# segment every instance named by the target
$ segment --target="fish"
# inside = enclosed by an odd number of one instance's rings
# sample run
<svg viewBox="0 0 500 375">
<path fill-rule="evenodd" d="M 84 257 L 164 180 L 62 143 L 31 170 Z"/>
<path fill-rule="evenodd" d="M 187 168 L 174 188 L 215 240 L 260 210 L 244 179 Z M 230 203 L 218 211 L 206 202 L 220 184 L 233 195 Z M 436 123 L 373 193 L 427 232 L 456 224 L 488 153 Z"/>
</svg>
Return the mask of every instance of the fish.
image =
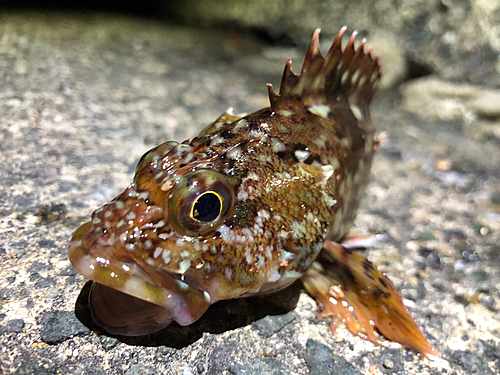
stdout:
<svg viewBox="0 0 500 375">
<path fill-rule="evenodd" d="M 301 278 L 306 291 L 317 300 L 320 307 L 319 319 L 331 317 L 330 328 L 334 334 L 341 320 L 353 334 L 380 345 L 387 345 L 384 338 L 426 355 L 439 355 L 421 332 L 402 301 L 393 283 L 367 259 L 353 248 L 369 238 L 351 230 L 357 210 L 369 180 L 372 161 L 378 145 L 369 107 L 381 78 L 379 58 L 374 56 L 363 38 L 358 44 L 355 31 L 344 46 L 342 41 L 347 27 L 342 27 L 325 56 L 320 52 L 318 28 L 314 33 L 299 75 L 292 71 L 290 57 L 286 61 L 278 95 L 268 83 L 269 107 L 248 115 L 236 115 L 229 109 L 195 137 L 181 142 L 165 142 L 145 153 L 138 162 L 132 184 L 110 202 L 94 211 L 90 220 L 76 230 L 70 242 L 68 255 L 72 265 L 81 275 L 92 281 L 89 302 L 94 322 L 108 333 L 127 336 L 144 335 L 161 330 L 173 321 L 185 326 L 197 321 L 211 305 L 218 301 L 277 292 Z"/>
</svg>

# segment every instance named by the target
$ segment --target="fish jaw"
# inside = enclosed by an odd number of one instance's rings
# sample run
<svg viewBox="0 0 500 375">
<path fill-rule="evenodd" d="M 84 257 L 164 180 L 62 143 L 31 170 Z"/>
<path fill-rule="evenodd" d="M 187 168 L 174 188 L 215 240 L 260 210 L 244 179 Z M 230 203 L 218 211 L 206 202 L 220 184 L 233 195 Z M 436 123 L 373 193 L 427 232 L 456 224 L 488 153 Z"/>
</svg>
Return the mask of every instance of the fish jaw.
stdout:
<svg viewBox="0 0 500 375">
<path fill-rule="evenodd" d="M 93 223 L 89 222 L 82 225 L 75 233 L 71 240 L 69 248 L 69 259 L 73 266 L 82 276 L 95 282 L 150 303 L 164 307 L 179 325 L 188 325 L 199 319 L 210 305 L 210 294 L 194 288 L 179 279 L 169 272 L 152 267 L 145 270 L 132 258 L 124 256 L 114 247 L 103 241 L 102 236 L 90 241 L 93 246 L 85 247 L 86 239 L 92 238 Z M 94 305 L 94 309 L 99 307 Z"/>
</svg>

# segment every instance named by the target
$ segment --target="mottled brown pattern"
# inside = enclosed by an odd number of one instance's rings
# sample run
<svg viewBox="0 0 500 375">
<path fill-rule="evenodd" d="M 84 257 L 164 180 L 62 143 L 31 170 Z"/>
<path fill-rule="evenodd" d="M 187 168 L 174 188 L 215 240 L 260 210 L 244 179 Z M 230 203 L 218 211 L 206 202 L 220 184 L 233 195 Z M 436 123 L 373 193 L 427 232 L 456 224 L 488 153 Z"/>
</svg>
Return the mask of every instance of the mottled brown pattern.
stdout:
<svg viewBox="0 0 500 375">
<path fill-rule="evenodd" d="M 343 50 L 341 46 L 343 28 L 326 56 L 321 55 L 318 41 L 319 29 L 315 33 L 299 76 L 292 72 L 290 59 L 286 64 L 278 96 L 269 84 L 270 107 L 243 117 L 225 113 L 193 139 L 181 143 L 167 142 L 146 153 L 138 164 L 133 183 L 110 203 L 95 211 L 90 222 L 81 227 L 75 234 L 70 245 L 69 256 L 76 269 L 91 280 L 130 295 L 165 307 L 167 311 L 166 324 L 172 319 L 181 324 L 190 324 L 201 316 L 210 304 L 219 300 L 264 293 L 281 289 L 308 272 L 326 241 L 340 241 L 351 226 L 368 179 L 375 145 L 374 131 L 368 108 L 380 75 L 378 62 L 364 48 L 364 40 L 358 48 L 354 48 L 355 32 Z M 100 307 L 93 305 L 94 313 L 103 326 L 111 331 Z M 145 333 L 131 329 L 127 334 Z M 343 274 L 349 276 L 351 272 L 347 266 Z M 348 281 L 355 286 L 353 273 Z"/>
</svg>

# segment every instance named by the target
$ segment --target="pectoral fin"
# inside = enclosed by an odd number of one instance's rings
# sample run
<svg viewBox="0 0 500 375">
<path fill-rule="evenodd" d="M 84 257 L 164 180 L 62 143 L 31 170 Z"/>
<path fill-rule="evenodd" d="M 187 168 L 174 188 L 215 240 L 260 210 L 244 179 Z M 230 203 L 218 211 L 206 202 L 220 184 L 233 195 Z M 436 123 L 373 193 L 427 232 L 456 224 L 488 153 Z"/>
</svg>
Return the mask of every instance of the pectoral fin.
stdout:
<svg viewBox="0 0 500 375">
<path fill-rule="evenodd" d="M 421 332 L 402 301 L 393 283 L 368 260 L 358 252 L 349 249 L 331 241 L 326 241 L 322 252 L 317 260 L 302 278 L 306 291 L 316 298 L 323 310 L 318 316 L 319 319 L 332 316 L 331 329 L 334 334 L 339 319 L 343 320 L 351 332 L 365 339 L 380 345 L 385 344 L 375 332 L 375 328 L 387 339 L 427 355 L 439 355 L 438 351 L 431 346 Z"/>
</svg>

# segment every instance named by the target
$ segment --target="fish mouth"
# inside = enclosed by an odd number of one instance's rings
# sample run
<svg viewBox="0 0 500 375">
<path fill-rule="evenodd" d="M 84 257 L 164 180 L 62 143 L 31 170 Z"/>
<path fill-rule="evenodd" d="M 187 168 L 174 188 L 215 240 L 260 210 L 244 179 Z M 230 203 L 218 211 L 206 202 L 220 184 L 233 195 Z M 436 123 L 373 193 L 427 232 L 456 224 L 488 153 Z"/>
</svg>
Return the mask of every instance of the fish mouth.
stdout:
<svg viewBox="0 0 500 375">
<path fill-rule="evenodd" d="M 165 322 L 169 319 L 174 320 L 181 325 L 188 325 L 199 319 L 210 305 L 210 295 L 206 292 L 195 288 L 180 280 L 180 276 L 152 266 L 138 264 L 137 260 L 127 256 L 119 256 L 120 252 L 100 238 L 93 238 L 89 233 L 92 228 L 92 222 L 87 222 L 77 229 L 70 242 L 68 253 L 70 261 L 75 269 L 84 277 L 113 290 L 120 292 L 128 298 L 136 298 L 150 304 L 163 307 L 168 312 L 157 312 L 162 315 L 161 321 Z M 114 298 L 121 298 L 119 294 L 110 296 L 111 291 L 98 287 L 92 287 L 91 306 L 94 315 L 99 315 L 98 310 L 104 305 L 100 302 Z M 109 319 L 105 319 L 108 323 L 99 324 L 98 320 L 104 320 L 97 316 L 96 322 L 108 331 Z M 109 297 L 96 296 L 96 294 L 105 294 Z M 147 305 L 137 308 L 147 310 Z M 165 323 L 160 329 L 169 324 Z"/>
</svg>

